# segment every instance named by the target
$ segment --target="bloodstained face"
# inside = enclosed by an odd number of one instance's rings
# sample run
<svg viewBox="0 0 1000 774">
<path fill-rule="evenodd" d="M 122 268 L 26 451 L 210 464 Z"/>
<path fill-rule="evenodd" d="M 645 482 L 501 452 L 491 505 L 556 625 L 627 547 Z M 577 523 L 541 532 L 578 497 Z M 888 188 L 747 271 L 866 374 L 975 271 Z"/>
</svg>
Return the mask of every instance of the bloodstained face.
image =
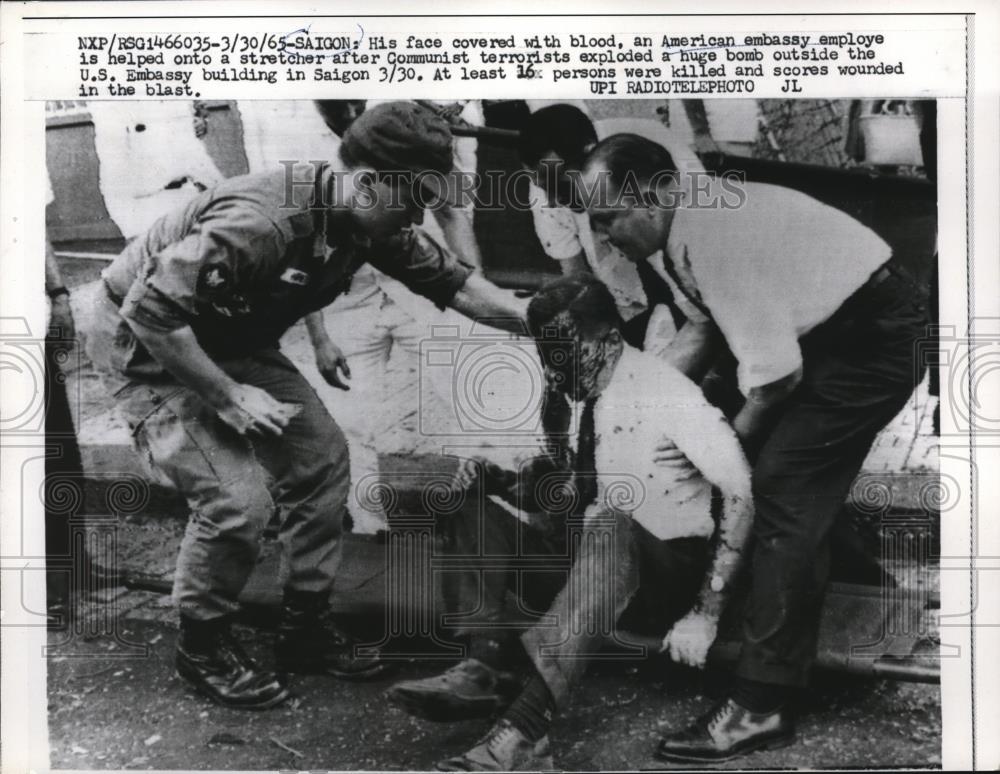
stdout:
<svg viewBox="0 0 1000 774">
<path fill-rule="evenodd" d="M 564 312 L 545 326 L 545 330 L 553 332 L 552 336 L 544 335 L 536 341 L 549 384 L 576 402 L 593 396 L 597 382 L 597 377 L 606 364 L 604 337 L 586 335 L 579 331 L 568 312 Z"/>
</svg>

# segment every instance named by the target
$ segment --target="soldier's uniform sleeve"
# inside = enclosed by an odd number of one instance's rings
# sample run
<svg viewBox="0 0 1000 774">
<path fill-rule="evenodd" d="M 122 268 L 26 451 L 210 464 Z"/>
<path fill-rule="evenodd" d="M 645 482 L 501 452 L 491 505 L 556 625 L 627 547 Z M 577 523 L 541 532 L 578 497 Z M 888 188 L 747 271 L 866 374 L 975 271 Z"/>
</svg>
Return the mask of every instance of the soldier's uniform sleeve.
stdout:
<svg viewBox="0 0 1000 774">
<path fill-rule="evenodd" d="M 465 264 L 419 228 L 403 232 L 399 250 L 373 251 L 368 260 L 375 268 L 400 281 L 412 291 L 429 299 L 441 309 L 446 307 L 473 271 L 473 267 Z"/>
<path fill-rule="evenodd" d="M 208 306 L 226 304 L 248 287 L 258 274 L 281 259 L 285 248 L 282 236 L 276 225 L 262 212 L 244 204 L 235 203 L 211 208 L 194 223 L 184 238 L 149 256 L 125 297 L 120 311 L 124 318 L 154 330 L 166 332 L 185 327 Z"/>
</svg>

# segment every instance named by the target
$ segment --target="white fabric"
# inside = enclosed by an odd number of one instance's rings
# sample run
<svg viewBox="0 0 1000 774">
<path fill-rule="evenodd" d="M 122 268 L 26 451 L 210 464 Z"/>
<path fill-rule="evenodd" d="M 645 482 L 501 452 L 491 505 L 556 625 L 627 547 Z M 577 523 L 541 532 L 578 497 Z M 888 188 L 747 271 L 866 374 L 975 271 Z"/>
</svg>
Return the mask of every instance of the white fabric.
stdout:
<svg viewBox="0 0 1000 774">
<path fill-rule="evenodd" d="M 750 470 L 734 432 L 720 411 L 708 403 L 698 386 L 669 364 L 654 355 L 626 346 L 609 383 L 596 402 L 594 415 L 596 439 L 595 460 L 599 484 L 599 502 L 622 505 L 618 495 L 624 491 L 634 492 L 629 508 L 636 521 L 661 540 L 683 537 L 711 537 L 715 528 L 711 510 L 712 485 L 725 492 L 750 493 Z M 665 440 L 672 441 L 687 459 L 685 468 L 667 467 L 653 463 L 656 447 Z"/>
<path fill-rule="evenodd" d="M 746 144 L 756 142 L 759 132 L 759 109 L 756 99 L 720 99 L 703 101 L 712 139 L 719 143 L 738 143 Z M 669 110 L 669 127 L 679 141 L 690 145 L 694 140 L 694 132 L 683 104 L 683 100 L 672 99 L 665 102 Z"/>
<path fill-rule="evenodd" d="M 891 255 L 891 249 L 879 236 L 847 214 L 791 189 L 767 184 L 744 183 L 745 201 L 736 209 L 681 207 L 676 211 L 668 238 L 667 253 L 687 291 L 702 299 L 739 362 L 738 376 L 742 392 L 770 383 L 794 372 L 803 363 L 798 338 L 829 318 Z"/>
<path fill-rule="evenodd" d="M 569 104 L 577 108 L 590 117 L 590 112 L 584 100 L 562 99 L 540 99 L 530 100 L 524 100 L 530 112 L 533 113 L 543 108 L 558 104 Z"/>
<path fill-rule="evenodd" d="M 199 193 L 193 181 L 210 188 L 223 178 L 201 141 L 194 135 L 192 106 L 188 101 L 145 101 L 138 102 L 88 102 L 95 129 L 95 147 L 99 162 L 99 186 L 109 214 L 125 237 L 130 238 L 147 230 L 155 220 L 173 208 L 181 206 Z M 186 177 L 191 181 L 178 188 L 165 190 L 167 184 Z"/>
<path fill-rule="evenodd" d="M 678 330 L 669 307 L 665 304 L 658 304 L 653 309 L 647 324 L 642 350 L 658 356 L 665 356 L 670 343 Z"/>
<path fill-rule="evenodd" d="M 727 99 L 725 100 L 704 100 L 705 111 L 712 137 L 718 142 L 727 143 L 755 143 L 759 134 L 759 109 L 756 99 Z"/>
<path fill-rule="evenodd" d="M 242 123 L 244 146 L 250 172 L 254 173 L 273 170 L 283 159 L 304 163 L 321 160 L 326 161 L 333 157 L 339 148 L 340 140 L 327 126 L 311 100 L 239 100 L 237 104 Z"/>
<path fill-rule="evenodd" d="M 440 414 L 440 399 L 433 389 L 421 395 L 418 378 L 420 340 L 426 335 L 416 320 L 381 290 L 373 275 L 366 278 L 355 277 L 349 293 L 340 297 L 325 310 L 324 321 L 330 337 L 345 351 L 351 371 L 350 392 L 344 393 L 327 386 L 317 391 L 342 427 L 348 439 L 352 486 L 348 504 L 356 532 L 369 534 L 385 527 L 385 516 L 367 491 L 379 479 L 378 453 L 391 451 L 428 452 L 433 450 L 419 433 L 420 411 Z M 395 374 L 389 372 L 390 356 L 394 358 Z"/>
</svg>

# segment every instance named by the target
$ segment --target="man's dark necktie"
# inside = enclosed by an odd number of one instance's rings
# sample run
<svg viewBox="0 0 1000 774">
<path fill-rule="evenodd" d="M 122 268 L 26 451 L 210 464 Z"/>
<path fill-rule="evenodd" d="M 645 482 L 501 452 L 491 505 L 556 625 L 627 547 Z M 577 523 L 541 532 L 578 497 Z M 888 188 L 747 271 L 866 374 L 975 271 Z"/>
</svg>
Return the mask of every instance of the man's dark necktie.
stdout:
<svg viewBox="0 0 1000 774">
<path fill-rule="evenodd" d="M 577 496 L 577 504 L 573 515 L 582 515 L 586 509 L 597 497 L 596 459 L 596 439 L 594 414 L 597 398 L 589 398 L 585 403 L 581 414 L 577 448 L 573 468 L 573 483 Z"/>
</svg>

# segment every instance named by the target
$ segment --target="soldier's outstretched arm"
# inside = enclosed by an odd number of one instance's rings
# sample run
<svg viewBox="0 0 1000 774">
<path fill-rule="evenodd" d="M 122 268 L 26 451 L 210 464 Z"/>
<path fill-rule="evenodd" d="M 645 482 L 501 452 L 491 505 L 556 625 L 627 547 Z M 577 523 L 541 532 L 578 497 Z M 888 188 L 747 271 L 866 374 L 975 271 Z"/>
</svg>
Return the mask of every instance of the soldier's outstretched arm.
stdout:
<svg viewBox="0 0 1000 774">
<path fill-rule="evenodd" d="M 526 334 L 527 330 L 525 321 L 528 300 L 517 298 L 512 291 L 500 288 L 477 272 L 469 275 L 463 285 L 454 295 L 449 304 L 452 308 L 473 320 L 481 320 L 492 326 L 520 334 Z"/>
</svg>

